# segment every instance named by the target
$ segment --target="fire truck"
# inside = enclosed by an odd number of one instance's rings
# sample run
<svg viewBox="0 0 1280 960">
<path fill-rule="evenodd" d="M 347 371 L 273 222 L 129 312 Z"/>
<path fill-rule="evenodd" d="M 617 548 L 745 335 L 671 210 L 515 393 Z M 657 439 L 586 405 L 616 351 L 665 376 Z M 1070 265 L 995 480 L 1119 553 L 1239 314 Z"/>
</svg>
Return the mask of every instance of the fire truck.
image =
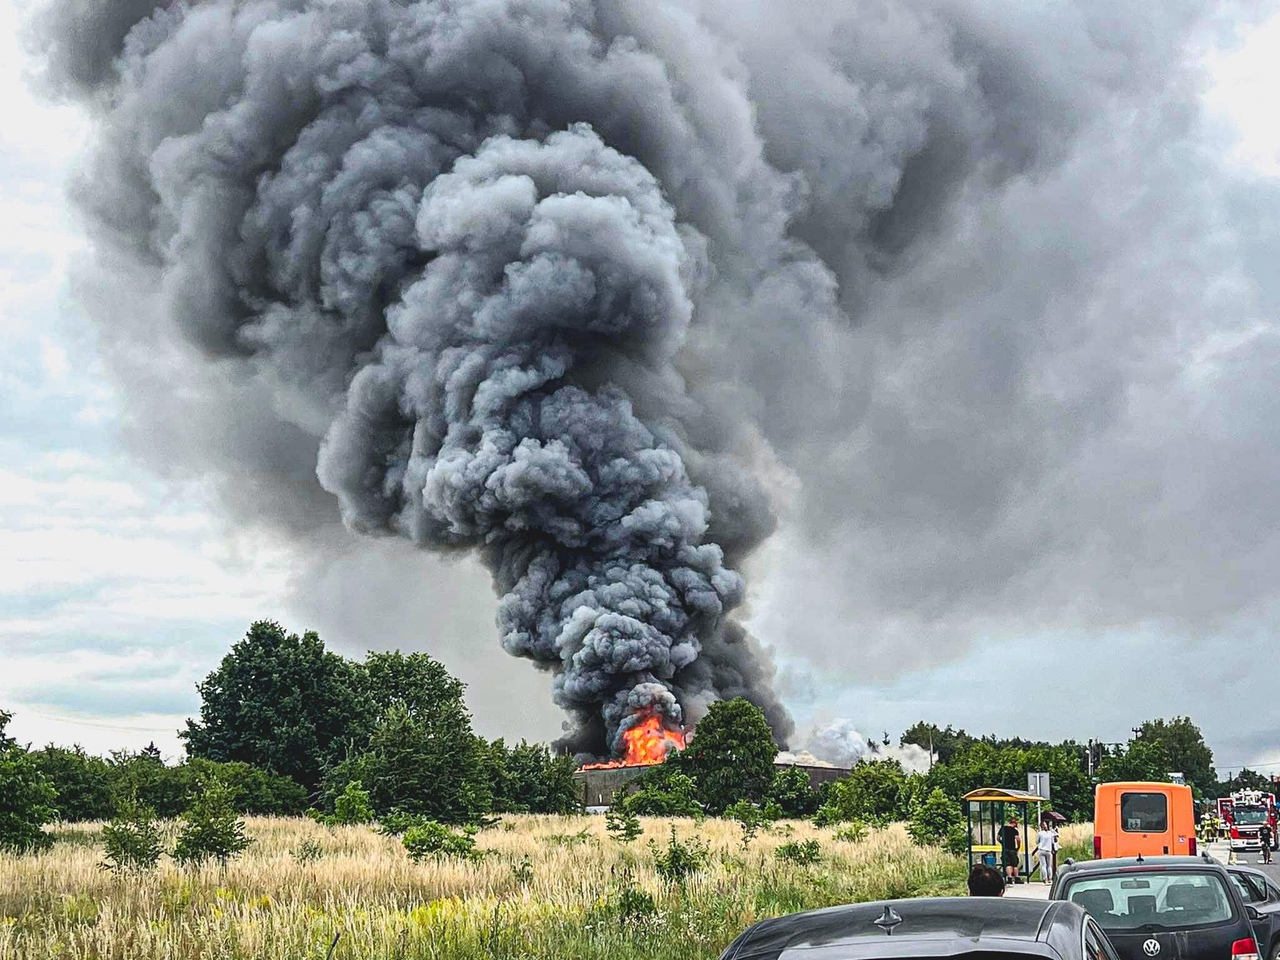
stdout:
<svg viewBox="0 0 1280 960">
<path fill-rule="evenodd" d="M 1254 790 L 1243 790 L 1218 799 L 1218 813 L 1233 850 L 1260 849 L 1259 830 L 1265 824 L 1271 827 L 1271 849 L 1280 849 L 1280 837 L 1277 832 L 1277 813 L 1275 795 Z"/>
</svg>

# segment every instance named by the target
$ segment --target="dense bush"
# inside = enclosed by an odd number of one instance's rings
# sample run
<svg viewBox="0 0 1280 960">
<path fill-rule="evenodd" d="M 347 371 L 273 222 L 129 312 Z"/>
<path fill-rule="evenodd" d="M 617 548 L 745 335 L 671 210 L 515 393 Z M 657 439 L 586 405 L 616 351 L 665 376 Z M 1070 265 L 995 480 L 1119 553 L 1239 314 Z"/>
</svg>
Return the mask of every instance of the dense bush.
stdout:
<svg viewBox="0 0 1280 960">
<path fill-rule="evenodd" d="M 63 748 L 50 745 L 30 754 L 32 760 L 57 791 L 54 806 L 58 819 L 63 822 L 72 822 L 111 819 L 117 813 L 112 766 L 103 758 L 89 755 L 79 746 Z"/>
<path fill-rule="evenodd" d="M 42 848 L 49 845 L 50 839 L 43 829 L 44 825 L 54 819 L 56 794 L 52 785 L 28 752 L 5 735 L 5 728 L 11 718 L 10 714 L 0 711 L 0 850 L 23 851 Z"/>
<path fill-rule="evenodd" d="M 908 823 L 908 833 L 917 845 L 941 845 L 957 826 L 961 825 L 962 818 L 957 801 L 947 797 L 941 790 L 935 788 L 923 803 L 919 804 L 913 812 Z"/>
<path fill-rule="evenodd" d="M 470 826 L 458 832 L 436 821 L 426 821 L 408 829 L 404 835 L 402 843 L 410 859 L 417 862 L 430 858 L 441 859 L 445 858 L 476 859 L 481 855 L 475 849 L 475 828 Z"/>
<path fill-rule="evenodd" d="M 776 769 L 768 797 L 777 804 L 783 816 L 790 818 L 803 818 L 814 814 L 818 806 L 818 794 L 813 788 L 808 773 L 796 766 L 781 766 Z"/>
<path fill-rule="evenodd" d="M 214 858 L 223 865 L 240 854 L 252 843 L 246 835 L 243 821 L 239 819 L 233 806 L 229 789 L 219 781 L 213 780 L 201 785 L 184 816 L 174 851 L 174 858 L 184 865 L 197 865 Z"/>
<path fill-rule="evenodd" d="M 821 826 L 858 820 L 882 825 L 907 816 L 911 788 L 901 764 L 894 759 L 858 763 L 847 776 L 831 784 L 827 790 L 826 797 L 814 818 Z"/>
<path fill-rule="evenodd" d="M 120 811 L 103 829 L 103 835 L 105 852 L 103 867 L 114 872 L 151 870 L 156 866 L 163 851 L 159 829 L 154 811 L 130 799 L 121 802 Z"/>
<path fill-rule="evenodd" d="M 555 756 L 546 745 L 522 742 L 508 749 L 501 738 L 487 745 L 486 756 L 493 811 L 503 813 L 569 814 L 581 811 L 581 801 L 572 776 L 577 766 L 570 755 Z"/>
<path fill-rule="evenodd" d="M 668 842 L 665 847 L 661 847 L 654 841 L 649 841 L 649 845 L 654 857 L 656 872 L 665 880 L 672 883 L 682 883 L 690 876 L 705 867 L 709 859 L 709 849 L 706 843 L 694 837 L 684 842 L 679 841 L 672 825 Z"/>
<path fill-rule="evenodd" d="M 780 845 L 775 852 L 775 857 L 781 861 L 806 866 L 818 863 L 821 859 L 821 848 L 819 842 L 815 839 L 801 841 L 793 841 Z"/>
<path fill-rule="evenodd" d="M 649 769 L 636 780 L 639 789 L 624 798 L 621 806 L 629 813 L 640 816 L 699 817 L 704 814 L 697 798 L 697 786 L 694 780 L 669 764 L 662 764 Z"/>
</svg>

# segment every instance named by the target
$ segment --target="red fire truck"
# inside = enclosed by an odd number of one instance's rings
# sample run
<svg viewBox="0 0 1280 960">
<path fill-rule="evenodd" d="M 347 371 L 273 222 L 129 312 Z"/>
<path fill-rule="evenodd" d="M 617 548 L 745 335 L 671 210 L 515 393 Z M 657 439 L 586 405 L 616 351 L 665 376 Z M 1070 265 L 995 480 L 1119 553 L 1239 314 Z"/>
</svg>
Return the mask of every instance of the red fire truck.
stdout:
<svg viewBox="0 0 1280 960">
<path fill-rule="evenodd" d="M 1280 837 L 1277 832 L 1277 812 L 1274 794 L 1251 790 L 1243 790 L 1218 799 L 1218 813 L 1233 850 L 1260 849 L 1259 831 L 1261 826 L 1269 824 L 1271 831 L 1271 846 L 1273 850 L 1280 849 Z"/>
</svg>

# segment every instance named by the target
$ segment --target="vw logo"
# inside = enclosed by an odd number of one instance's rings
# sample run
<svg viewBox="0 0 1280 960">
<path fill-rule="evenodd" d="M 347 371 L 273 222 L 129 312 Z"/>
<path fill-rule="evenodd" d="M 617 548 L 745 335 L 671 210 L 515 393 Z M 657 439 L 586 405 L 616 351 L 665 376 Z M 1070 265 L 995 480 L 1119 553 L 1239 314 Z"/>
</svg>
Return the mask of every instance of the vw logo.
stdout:
<svg viewBox="0 0 1280 960">
<path fill-rule="evenodd" d="M 1155 957 L 1160 953 L 1161 947 L 1158 941 L 1153 938 L 1147 940 L 1143 943 L 1142 950 L 1147 957 Z"/>
</svg>

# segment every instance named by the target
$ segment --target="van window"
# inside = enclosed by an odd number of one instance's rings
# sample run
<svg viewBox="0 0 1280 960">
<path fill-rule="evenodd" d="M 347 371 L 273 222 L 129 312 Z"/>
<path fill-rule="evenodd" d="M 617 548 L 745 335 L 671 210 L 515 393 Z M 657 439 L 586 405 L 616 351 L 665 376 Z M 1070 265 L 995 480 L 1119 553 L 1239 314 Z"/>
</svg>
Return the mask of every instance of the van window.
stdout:
<svg viewBox="0 0 1280 960">
<path fill-rule="evenodd" d="M 1125 832 L 1138 833 L 1162 833 L 1168 831 L 1168 799 L 1164 793 L 1142 792 L 1127 792 L 1121 794 L 1121 827 Z"/>
</svg>

